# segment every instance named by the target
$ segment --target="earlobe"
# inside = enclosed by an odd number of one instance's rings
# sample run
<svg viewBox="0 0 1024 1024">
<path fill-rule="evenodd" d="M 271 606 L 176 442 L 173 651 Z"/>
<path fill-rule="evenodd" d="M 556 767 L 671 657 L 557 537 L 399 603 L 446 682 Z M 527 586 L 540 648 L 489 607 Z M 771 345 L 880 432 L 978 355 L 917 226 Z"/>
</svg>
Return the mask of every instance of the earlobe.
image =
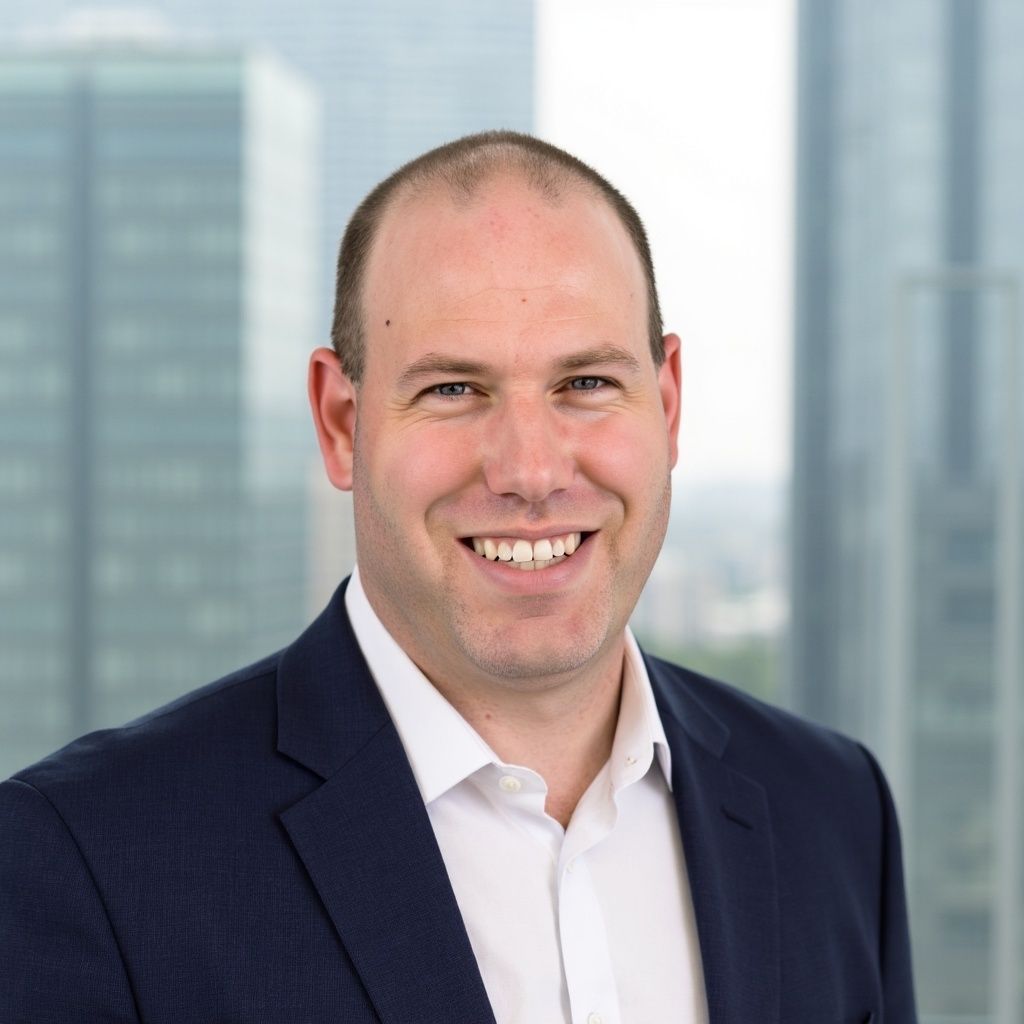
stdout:
<svg viewBox="0 0 1024 1024">
<path fill-rule="evenodd" d="M 680 418 L 681 396 L 681 368 L 680 353 L 681 345 L 680 338 L 675 334 L 666 334 L 663 340 L 665 358 L 658 372 L 658 379 L 668 434 L 671 466 L 675 467 L 678 457 L 678 433 Z"/>
<path fill-rule="evenodd" d="M 343 372 L 337 356 L 331 349 L 321 347 L 314 350 L 310 358 L 308 376 L 308 393 L 319 444 L 327 474 L 332 484 L 340 490 L 351 490 L 357 399 L 356 387 Z"/>
</svg>

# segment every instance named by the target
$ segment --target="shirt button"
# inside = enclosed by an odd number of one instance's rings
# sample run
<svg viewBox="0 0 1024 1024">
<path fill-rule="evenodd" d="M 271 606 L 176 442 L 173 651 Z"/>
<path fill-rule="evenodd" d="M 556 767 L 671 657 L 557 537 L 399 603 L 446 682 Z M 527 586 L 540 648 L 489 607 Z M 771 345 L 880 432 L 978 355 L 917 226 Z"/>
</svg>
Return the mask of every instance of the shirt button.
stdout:
<svg viewBox="0 0 1024 1024">
<path fill-rule="evenodd" d="M 499 785 L 502 790 L 508 793 L 516 793 L 520 791 L 522 784 L 517 778 L 509 775 L 504 775 L 499 781 Z"/>
<path fill-rule="evenodd" d="M 603 1024 L 603 1018 L 599 1013 L 593 1012 L 588 1015 L 587 1020 L 587 1024 Z"/>
</svg>

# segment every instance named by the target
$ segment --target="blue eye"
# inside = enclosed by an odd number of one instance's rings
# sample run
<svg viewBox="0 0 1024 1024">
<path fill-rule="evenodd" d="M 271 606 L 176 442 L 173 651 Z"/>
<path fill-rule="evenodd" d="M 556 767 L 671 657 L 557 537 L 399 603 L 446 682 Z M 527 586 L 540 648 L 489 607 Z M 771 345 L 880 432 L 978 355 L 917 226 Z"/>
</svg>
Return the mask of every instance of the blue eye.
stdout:
<svg viewBox="0 0 1024 1024">
<path fill-rule="evenodd" d="M 579 377 L 570 380 L 570 388 L 574 390 L 587 391 L 595 390 L 602 386 L 605 382 L 603 378 L 595 377 Z"/>
<path fill-rule="evenodd" d="M 437 395 L 444 398 L 457 398 L 465 396 L 469 393 L 469 385 L 461 382 L 438 385 L 431 390 Z"/>
</svg>

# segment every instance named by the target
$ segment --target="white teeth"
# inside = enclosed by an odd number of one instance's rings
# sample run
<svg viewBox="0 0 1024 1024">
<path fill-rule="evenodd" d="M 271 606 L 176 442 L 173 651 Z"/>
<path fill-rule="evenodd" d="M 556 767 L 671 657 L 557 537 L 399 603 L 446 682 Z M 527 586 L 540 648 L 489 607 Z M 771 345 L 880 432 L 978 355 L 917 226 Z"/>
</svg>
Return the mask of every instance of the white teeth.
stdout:
<svg viewBox="0 0 1024 1024">
<path fill-rule="evenodd" d="M 533 557 L 533 545 L 529 542 L 525 540 L 517 540 L 512 549 L 512 561 L 519 563 L 524 563 L 532 561 Z"/>
<path fill-rule="evenodd" d="M 509 564 L 514 567 L 519 569 L 528 571 L 535 570 L 541 570 L 565 560 L 564 556 L 553 558 L 549 560 L 535 560 L 519 563 L 513 562 Z"/>
<path fill-rule="evenodd" d="M 532 543 L 526 539 L 498 540 L 491 538 L 473 537 L 471 541 L 473 549 L 479 556 L 492 560 L 500 560 L 527 571 L 545 568 L 562 560 L 576 551 L 581 541 L 581 532 L 576 532 L 556 538 L 544 538 Z"/>
</svg>

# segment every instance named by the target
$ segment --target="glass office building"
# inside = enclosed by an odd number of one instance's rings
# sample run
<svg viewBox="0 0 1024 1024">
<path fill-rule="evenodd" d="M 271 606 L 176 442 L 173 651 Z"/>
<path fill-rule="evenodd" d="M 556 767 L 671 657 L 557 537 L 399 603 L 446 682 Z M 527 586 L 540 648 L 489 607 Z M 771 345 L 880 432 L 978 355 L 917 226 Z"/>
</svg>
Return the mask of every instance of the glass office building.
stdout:
<svg viewBox="0 0 1024 1024">
<path fill-rule="evenodd" d="M 1019 110 L 1024 80 L 1024 7 L 1012 0 L 801 0 L 799 22 L 798 158 L 792 604 L 792 702 L 797 709 L 865 739 L 882 758 L 896 794 L 903 822 L 920 1008 L 924 1022 L 1011 1024 L 1024 1020 L 1024 885 L 1024 664 L 1022 658 L 1024 411 L 1021 292 L 1024 275 L 1024 123 Z"/>
<path fill-rule="evenodd" d="M 149 0 L 144 9 L 161 14 L 176 34 L 221 45 L 268 48 L 310 79 L 323 98 L 323 220 L 318 240 L 322 262 L 317 326 L 323 339 L 327 337 L 338 240 L 353 209 L 371 187 L 405 161 L 433 146 L 468 133 L 494 127 L 530 131 L 534 123 L 534 0 L 290 0 Z M 109 23 L 125 16 L 125 7 L 105 7 L 96 0 L 6 0 L 0 7 L 0 34 L 28 39 L 59 24 L 80 26 L 99 18 Z"/>
<path fill-rule="evenodd" d="M 325 486 L 303 397 L 305 355 L 328 337 L 337 241 L 354 206 L 374 182 L 423 149 L 471 131 L 498 126 L 529 130 L 533 123 L 533 0 L 381 0 L 377 2 L 156 0 L 139 9 L 79 0 L 8 0 L 0 12 L 0 288 L 0 776 L 85 729 L 127 717 L 293 638 L 353 563 L 351 502 Z"/>
<path fill-rule="evenodd" d="M 94 43 L 70 48 L 7 51 L 0 58 L 0 408 L 0 778 L 80 732 L 129 718 L 289 641 L 305 622 L 305 481 L 315 452 L 304 401 L 305 356 L 313 345 L 319 271 L 319 101 L 306 81 L 271 58 L 167 44 Z"/>
</svg>

